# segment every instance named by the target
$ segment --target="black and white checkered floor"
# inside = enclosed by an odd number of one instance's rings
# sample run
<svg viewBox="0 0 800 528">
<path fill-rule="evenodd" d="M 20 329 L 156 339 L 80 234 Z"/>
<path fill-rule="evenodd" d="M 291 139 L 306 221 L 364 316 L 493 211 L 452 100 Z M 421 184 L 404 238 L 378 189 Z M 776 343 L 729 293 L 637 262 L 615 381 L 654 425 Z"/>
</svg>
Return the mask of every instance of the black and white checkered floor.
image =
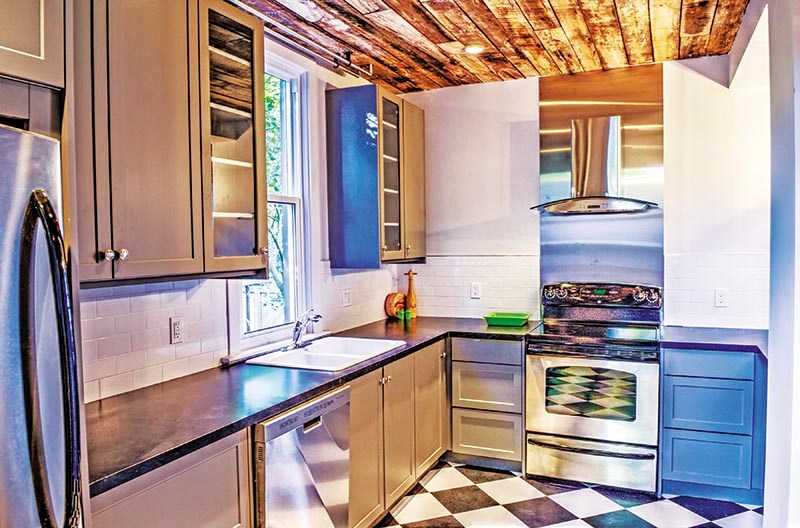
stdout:
<svg viewBox="0 0 800 528">
<path fill-rule="evenodd" d="M 564 528 L 761 528 L 763 507 L 679 496 L 671 496 L 660 500 L 648 494 L 628 492 L 597 486 L 526 479 L 515 473 L 480 469 L 440 461 L 407 496 L 403 498 L 377 526 L 397 528 L 501 527 Z"/>
</svg>

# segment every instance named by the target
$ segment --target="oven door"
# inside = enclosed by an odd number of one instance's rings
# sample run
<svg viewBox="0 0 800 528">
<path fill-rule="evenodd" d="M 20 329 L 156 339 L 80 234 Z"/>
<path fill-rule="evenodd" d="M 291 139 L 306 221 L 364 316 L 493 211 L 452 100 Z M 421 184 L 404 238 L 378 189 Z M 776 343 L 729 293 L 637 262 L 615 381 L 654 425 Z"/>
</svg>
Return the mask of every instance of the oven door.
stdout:
<svg viewBox="0 0 800 528">
<path fill-rule="evenodd" d="M 649 446 L 657 446 L 658 424 L 659 366 L 657 362 L 641 362 L 583 357 L 527 354 L 526 406 L 526 430 L 534 432 Z"/>
</svg>

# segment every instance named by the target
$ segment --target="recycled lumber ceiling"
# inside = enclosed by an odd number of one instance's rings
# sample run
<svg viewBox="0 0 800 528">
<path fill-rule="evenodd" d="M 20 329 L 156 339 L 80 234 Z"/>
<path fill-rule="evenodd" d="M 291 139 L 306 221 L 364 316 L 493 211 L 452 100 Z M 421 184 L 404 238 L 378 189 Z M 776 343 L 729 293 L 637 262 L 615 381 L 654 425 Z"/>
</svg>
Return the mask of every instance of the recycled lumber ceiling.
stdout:
<svg viewBox="0 0 800 528">
<path fill-rule="evenodd" d="M 664 61 L 729 53 L 749 0 L 244 0 L 248 5 L 334 52 L 353 51 L 352 62 L 361 66 L 372 63 L 374 70 L 372 81 L 398 92 L 409 92 L 456 85 L 612 69 Z M 485 50 L 475 56 L 464 51 L 465 45 L 479 45 Z"/>
</svg>

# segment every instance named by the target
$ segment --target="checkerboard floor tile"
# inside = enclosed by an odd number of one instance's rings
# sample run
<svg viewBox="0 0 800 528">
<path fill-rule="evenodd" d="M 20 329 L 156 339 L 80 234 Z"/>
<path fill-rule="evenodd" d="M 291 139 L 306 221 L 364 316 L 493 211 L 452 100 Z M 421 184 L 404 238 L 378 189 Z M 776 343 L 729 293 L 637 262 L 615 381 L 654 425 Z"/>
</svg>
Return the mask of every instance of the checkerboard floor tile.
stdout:
<svg viewBox="0 0 800 528">
<path fill-rule="evenodd" d="M 525 478 L 515 473 L 440 462 L 376 525 L 382 528 L 439 528 L 462 527 L 503 528 L 762 528 L 763 507 L 673 495 L 661 499 L 649 494 L 577 483 Z"/>
</svg>

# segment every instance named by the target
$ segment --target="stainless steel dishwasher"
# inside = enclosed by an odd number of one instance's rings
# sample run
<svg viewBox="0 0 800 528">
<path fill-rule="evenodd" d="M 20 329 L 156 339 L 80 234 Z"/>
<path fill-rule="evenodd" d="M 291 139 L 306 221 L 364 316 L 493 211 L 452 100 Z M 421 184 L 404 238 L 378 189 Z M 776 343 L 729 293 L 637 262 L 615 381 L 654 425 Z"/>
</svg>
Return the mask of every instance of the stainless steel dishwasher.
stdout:
<svg viewBox="0 0 800 528">
<path fill-rule="evenodd" d="M 350 450 L 349 445 L 350 387 L 346 386 L 325 394 L 257 425 L 255 435 L 256 479 L 256 527 L 261 528 L 347 528 L 348 520 Z"/>
</svg>

